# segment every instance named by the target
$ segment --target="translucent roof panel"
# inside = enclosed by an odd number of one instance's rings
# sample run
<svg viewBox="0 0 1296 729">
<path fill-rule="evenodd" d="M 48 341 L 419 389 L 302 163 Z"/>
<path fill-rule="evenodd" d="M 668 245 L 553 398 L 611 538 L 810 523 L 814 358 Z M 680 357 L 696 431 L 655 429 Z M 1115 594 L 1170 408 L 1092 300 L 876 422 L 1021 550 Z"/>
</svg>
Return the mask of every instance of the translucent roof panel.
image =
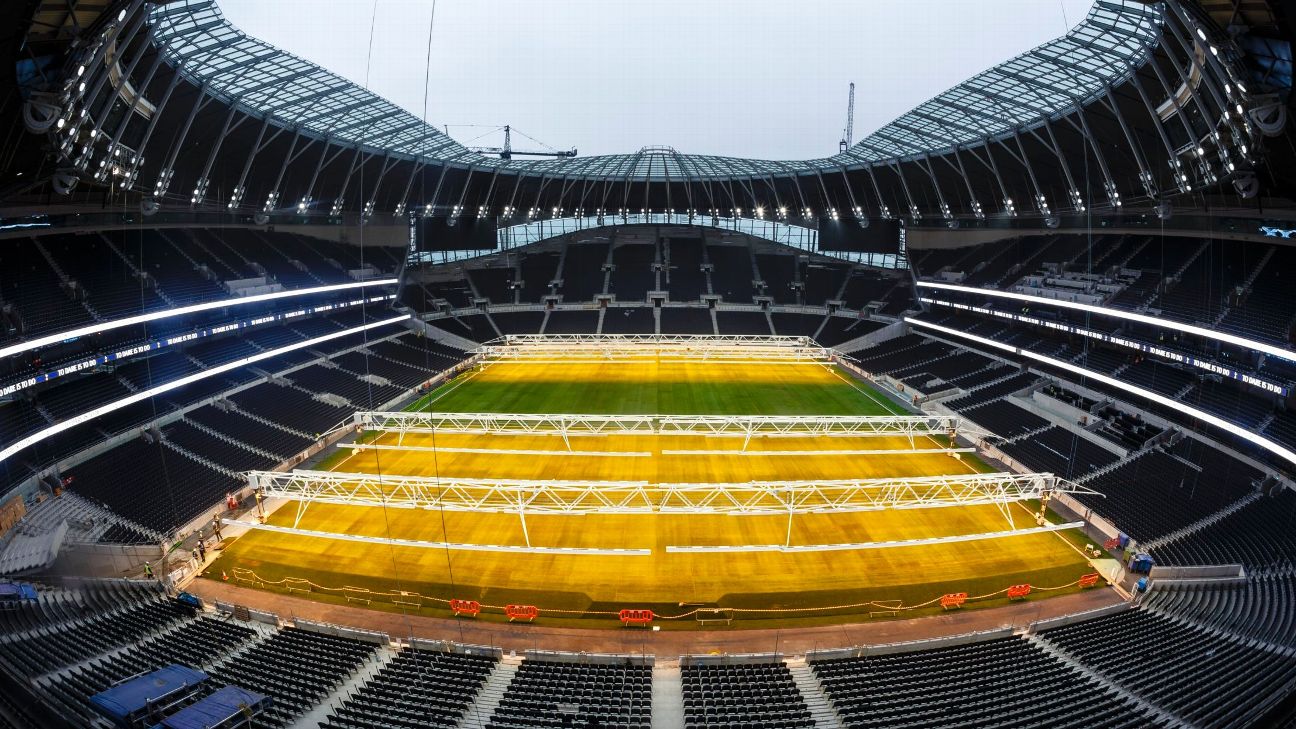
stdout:
<svg viewBox="0 0 1296 729">
<path fill-rule="evenodd" d="M 151 10 L 153 38 L 170 64 L 209 93 L 274 122 L 343 143 L 364 145 L 400 155 L 440 162 L 564 177 L 652 179 L 756 177 L 865 165 L 945 151 L 955 146 L 973 145 L 1067 113 L 1128 78 L 1145 61 L 1161 33 L 1161 7 L 1132 0 L 1097 0 L 1087 18 L 1066 34 L 985 71 L 919 105 L 834 157 L 810 160 L 774 161 L 680 154 L 668 148 L 647 148 L 631 154 L 532 160 L 501 160 L 478 155 L 400 107 L 325 69 L 241 32 L 226 20 L 214 0 L 176 0 Z"/>
</svg>

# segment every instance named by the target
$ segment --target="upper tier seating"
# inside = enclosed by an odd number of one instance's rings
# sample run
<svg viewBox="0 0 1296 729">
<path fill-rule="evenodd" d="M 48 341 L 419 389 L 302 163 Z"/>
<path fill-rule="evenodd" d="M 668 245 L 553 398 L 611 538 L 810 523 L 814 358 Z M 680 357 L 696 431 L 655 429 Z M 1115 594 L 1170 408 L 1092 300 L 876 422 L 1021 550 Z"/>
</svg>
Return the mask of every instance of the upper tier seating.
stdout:
<svg viewBox="0 0 1296 729">
<path fill-rule="evenodd" d="M 667 257 L 667 265 L 663 273 L 663 286 L 667 289 L 670 301 L 684 302 L 701 300 L 702 295 L 707 293 L 707 276 L 701 269 L 706 248 L 700 239 L 673 238 L 665 240 L 663 250 Z"/>
<path fill-rule="evenodd" d="M 1032 470 L 1053 473 L 1064 478 L 1071 479 L 1102 468 L 1119 460 L 1116 455 L 1079 435 L 1057 426 L 1053 426 L 1024 440 L 1000 446 L 1003 451 Z"/>
<path fill-rule="evenodd" d="M 515 276 L 515 268 L 509 267 L 473 268 L 467 269 L 468 275 L 474 284 L 478 294 L 489 299 L 493 304 L 514 304 L 514 290 L 512 286 Z"/>
<path fill-rule="evenodd" d="M 164 533 L 199 516 L 242 485 L 239 479 L 213 469 L 161 444 L 145 442 L 142 438 L 138 438 L 68 469 L 64 474 L 72 479 L 71 488 L 76 493 L 104 505 L 129 520 Z"/>
<path fill-rule="evenodd" d="M 1147 541 L 1182 528 L 1207 516 L 1248 494 L 1251 490 L 1250 484 L 1242 480 L 1250 469 L 1243 466 L 1236 469 L 1212 467 L 1206 458 L 1193 459 L 1208 464 L 1208 469 L 1155 448 L 1086 483 L 1087 487 L 1103 493 L 1106 498 L 1077 495 L 1078 499 L 1119 526 L 1126 533 L 1141 541 Z"/>
<path fill-rule="evenodd" d="M 613 263 L 615 268 L 610 277 L 609 292 L 615 294 L 617 300 L 630 302 L 647 300 L 647 291 L 655 289 L 656 276 L 651 267 L 657 260 L 657 249 L 656 245 L 635 244 L 618 244 L 613 251 Z"/>
<path fill-rule="evenodd" d="M 40 244 L 34 240 L 16 239 L 6 241 L 0 252 L 0 342 L 15 336 L 31 337 L 71 329 L 91 323 L 95 320 L 81 302 L 83 295 L 61 285 L 59 277 L 42 254 Z"/>
<path fill-rule="evenodd" d="M 528 253 L 523 257 L 520 265 L 522 278 L 524 285 L 520 293 L 521 302 L 536 303 L 541 303 L 542 297 L 550 293 L 550 282 L 556 277 L 560 254 L 554 251 Z"/>
<path fill-rule="evenodd" d="M 1263 496 L 1213 523 L 1154 549 L 1152 554 L 1160 565 L 1243 564 L 1249 571 L 1271 567 L 1290 569 L 1296 562 L 1296 491 L 1283 489 L 1270 496 Z"/>
<path fill-rule="evenodd" d="M 792 286 L 797 274 L 797 258 L 793 255 L 760 253 L 755 256 L 757 265 L 761 278 L 765 283 L 764 295 L 772 297 L 776 304 L 799 304 L 798 293 Z"/>
<path fill-rule="evenodd" d="M 962 414 L 979 425 L 1004 438 L 1012 438 L 1049 427 L 1050 422 L 1007 399 L 997 399 L 978 406 L 962 409 Z"/>
<path fill-rule="evenodd" d="M 608 259 L 609 245 L 603 241 L 594 243 L 572 243 L 567 245 L 562 274 L 563 285 L 560 290 L 563 301 L 573 303 L 593 301 L 596 294 L 604 293 L 604 273 L 601 269 Z"/>
<path fill-rule="evenodd" d="M 714 268 L 711 277 L 714 292 L 726 303 L 751 303 L 754 291 L 752 283 L 753 279 L 752 260 L 750 249 L 746 246 L 720 245 L 708 241 L 707 248 L 707 256 Z"/>
</svg>

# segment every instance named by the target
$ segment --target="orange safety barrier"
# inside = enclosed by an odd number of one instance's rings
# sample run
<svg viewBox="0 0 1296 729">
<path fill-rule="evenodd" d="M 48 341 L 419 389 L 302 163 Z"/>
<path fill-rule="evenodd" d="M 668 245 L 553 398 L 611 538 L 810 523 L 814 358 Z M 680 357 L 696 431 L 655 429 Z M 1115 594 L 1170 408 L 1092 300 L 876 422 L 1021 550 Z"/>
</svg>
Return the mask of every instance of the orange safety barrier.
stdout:
<svg viewBox="0 0 1296 729">
<path fill-rule="evenodd" d="M 537 607 L 533 605 L 517 605 L 511 604 L 505 606 L 505 613 L 510 622 L 517 620 L 521 620 L 532 621 L 538 617 L 539 611 Z"/>
<path fill-rule="evenodd" d="M 962 607 L 968 597 L 965 591 L 960 593 L 952 593 L 944 595 L 940 599 L 941 606 L 945 609 Z"/>
<path fill-rule="evenodd" d="M 452 599 L 449 604 L 450 608 L 455 616 L 464 615 L 475 617 L 481 612 L 481 606 L 479 602 L 475 600 L 470 600 Z"/>
<path fill-rule="evenodd" d="M 1010 586 L 1007 591 L 1007 595 L 1008 599 L 1022 599 L 1030 594 L 1032 587 L 1028 584 L 1020 584 Z"/>
<path fill-rule="evenodd" d="M 624 609 L 619 612 L 619 619 L 625 625 L 648 625 L 653 621 L 654 615 L 653 610 L 641 609 Z"/>
<path fill-rule="evenodd" d="M 1090 588 L 1096 586 L 1101 574 L 1095 572 L 1081 576 L 1078 583 L 1080 588 Z"/>
</svg>

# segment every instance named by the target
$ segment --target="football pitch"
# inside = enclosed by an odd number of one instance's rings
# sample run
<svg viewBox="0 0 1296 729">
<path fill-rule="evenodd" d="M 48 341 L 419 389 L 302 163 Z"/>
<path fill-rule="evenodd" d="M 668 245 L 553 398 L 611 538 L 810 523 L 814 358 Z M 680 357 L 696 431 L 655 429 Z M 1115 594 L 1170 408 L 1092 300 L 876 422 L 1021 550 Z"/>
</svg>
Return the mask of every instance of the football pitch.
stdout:
<svg viewBox="0 0 1296 729">
<path fill-rule="evenodd" d="M 981 535 L 1035 527 L 1031 503 L 991 504 L 797 514 L 617 513 L 517 513 L 313 503 L 301 512 L 292 501 L 270 514 L 268 525 L 382 540 L 359 541 L 253 529 L 231 543 L 207 574 L 235 574 L 273 590 L 295 585 L 309 598 L 338 602 L 373 592 L 370 607 L 399 610 L 421 601 L 425 615 L 447 614 L 442 599 L 479 600 L 484 606 L 537 605 L 546 623 L 615 627 L 620 608 L 648 608 L 660 615 L 687 615 L 694 605 L 739 609 L 737 626 L 802 624 L 941 611 L 933 602 L 949 591 L 993 596 L 977 604 L 1001 604 L 1006 586 L 1030 582 L 1039 596 L 1062 593 L 1090 568 L 1071 533 L 1050 531 L 984 539 Z M 742 484 L 765 481 L 822 481 L 972 474 L 992 470 L 972 453 L 951 454 L 945 436 L 898 437 L 810 436 L 751 438 L 650 434 L 559 437 L 553 434 L 415 433 L 363 433 L 360 448 L 342 446 L 316 469 L 336 472 L 448 479 L 676 484 Z M 813 363 L 635 362 L 596 363 L 496 363 L 461 375 L 413 404 L 410 409 L 438 412 L 570 414 L 785 415 L 886 415 L 906 412 L 885 395 L 836 368 Z M 752 545 L 812 546 L 871 544 L 869 547 L 820 551 L 748 550 Z M 410 546 L 410 542 L 490 545 L 518 551 L 487 551 Z M 598 555 L 525 551 L 529 547 L 599 550 Z M 679 547 L 729 547 L 740 551 L 671 551 Z M 918 545 L 877 547 L 876 544 L 919 539 Z M 664 627 L 692 627 L 692 619 L 680 619 Z M 424 598 L 391 598 L 399 592 Z"/>
</svg>

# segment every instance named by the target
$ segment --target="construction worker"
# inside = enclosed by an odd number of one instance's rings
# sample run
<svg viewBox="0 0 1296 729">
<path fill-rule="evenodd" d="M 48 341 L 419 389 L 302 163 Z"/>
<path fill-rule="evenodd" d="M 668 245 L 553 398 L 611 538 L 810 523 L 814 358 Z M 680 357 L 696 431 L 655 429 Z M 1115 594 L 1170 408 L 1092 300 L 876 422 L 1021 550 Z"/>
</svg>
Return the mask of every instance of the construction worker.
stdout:
<svg viewBox="0 0 1296 729">
<path fill-rule="evenodd" d="M 213 518 L 212 524 L 215 537 L 218 542 L 223 541 L 221 530 L 220 516 L 218 512 Z"/>
<path fill-rule="evenodd" d="M 154 575 L 153 570 L 151 563 L 146 561 L 144 565 L 144 573 L 146 579 L 153 579 Z"/>
</svg>

